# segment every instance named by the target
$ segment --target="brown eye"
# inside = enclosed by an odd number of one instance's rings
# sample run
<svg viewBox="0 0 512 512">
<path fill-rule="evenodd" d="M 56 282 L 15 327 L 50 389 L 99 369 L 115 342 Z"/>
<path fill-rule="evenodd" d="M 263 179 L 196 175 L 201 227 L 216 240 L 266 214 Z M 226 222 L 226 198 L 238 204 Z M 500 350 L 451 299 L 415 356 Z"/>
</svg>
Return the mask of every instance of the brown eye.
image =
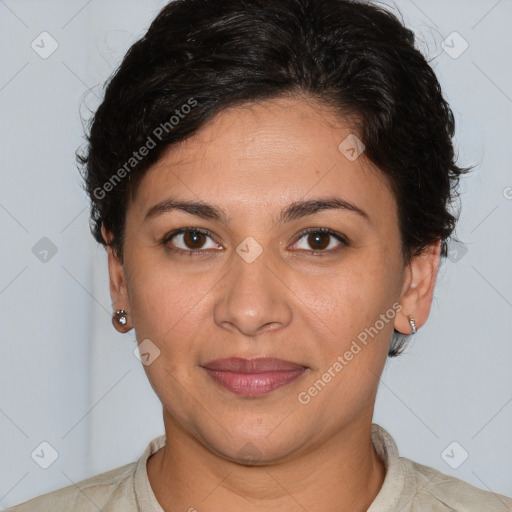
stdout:
<svg viewBox="0 0 512 512">
<path fill-rule="evenodd" d="M 206 237 L 203 233 L 195 231 L 189 231 L 183 234 L 183 241 L 187 248 L 195 250 L 196 249 L 200 249 L 205 242 Z"/>
<path fill-rule="evenodd" d="M 338 249 L 348 244 L 343 235 L 326 228 L 313 228 L 301 232 L 299 240 L 296 244 L 296 248 L 306 251 L 313 252 L 326 252 L 324 253 L 334 252 Z"/>
<path fill-rule="evenodd" d="M 170 250 L 185 253 L 196 253 L 207 252 L 206 249 L 220 249 L 219 245 L 213 241 L 211 233 L 200 229 L 185 228 L 173 232 L 164 238 L 163 242 Z"/>
<path fill-rule="evenodd" d="M 307 241 L 311 248 L 315 250 L 322 250 L 329 246 L 330 239 L 330 235 L 324 233 L 316 232 L 308 235 Z"/>
</svg>

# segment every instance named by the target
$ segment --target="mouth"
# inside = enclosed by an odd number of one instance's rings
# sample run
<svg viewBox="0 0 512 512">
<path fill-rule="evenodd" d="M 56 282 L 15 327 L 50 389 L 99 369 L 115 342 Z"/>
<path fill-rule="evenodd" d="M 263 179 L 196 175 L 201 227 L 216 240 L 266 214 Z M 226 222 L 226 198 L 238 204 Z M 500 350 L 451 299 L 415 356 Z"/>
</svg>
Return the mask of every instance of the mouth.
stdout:
<svg viewBox="0 0 512 512">
<path fill-rule="evenodd" d="M 236 357 L 232 358 L 213 360 L 201 366 L 213 381 L 224 388 L 238 395 L 253 397 L 266 395 L 293 382 L 302 376 L 308 368 L 293 362 L 274 358 L 263 358 L 247 359 Z"/>
</svg>

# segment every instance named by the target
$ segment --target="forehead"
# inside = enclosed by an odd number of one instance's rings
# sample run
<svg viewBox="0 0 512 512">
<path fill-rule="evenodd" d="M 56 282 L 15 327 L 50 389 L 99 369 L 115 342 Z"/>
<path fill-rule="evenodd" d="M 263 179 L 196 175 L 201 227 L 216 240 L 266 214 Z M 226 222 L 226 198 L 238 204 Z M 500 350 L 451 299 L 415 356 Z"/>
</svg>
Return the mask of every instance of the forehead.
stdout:
<svg viewBox="0 0 512 512">
<path fill-rule="evenodd" d="M 314 101 L 285 98 L 229 108 L 219 113 L 190 138 L 166 150 L 161 157 L 146 173 L 139 184 L 133 208 L 138 215 L 144 215 L 150 207 L 170 195 L 185 199 L 211 202 L 223 206 L 225 210 L 256 212 L 269 211 L 294 201 L 335 194 L 351 202 L 357 202 L 378 220 L 382 209 L 395 210 L 394 199 L 386 177 L 365 156 L 359 141 L 357 132 L 353 125 Z"/>
</svg>

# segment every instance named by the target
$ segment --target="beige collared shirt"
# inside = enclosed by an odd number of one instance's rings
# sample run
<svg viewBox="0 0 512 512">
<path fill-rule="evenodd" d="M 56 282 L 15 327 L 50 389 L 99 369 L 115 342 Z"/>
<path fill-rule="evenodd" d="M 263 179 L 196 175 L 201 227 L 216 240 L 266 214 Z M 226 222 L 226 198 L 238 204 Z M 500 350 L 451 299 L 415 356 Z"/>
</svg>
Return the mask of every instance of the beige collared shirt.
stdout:
<svg viewBox="0 0 512 512">
<path fill-rule="evenodd" d="M 389 433 L 377 424 L 372 424 L 372 440 L 376 450 L 386 466 L 386 473 L 383 485 L 367 512 L 512 512 L 512 498 L 482 490 L 454 477 L 446 475 L 430 467 L 422 465 L 403 457 L 399 457 L 397 446 Z M 165 434 L 152 440 L 138 461 L 92 477 L 70 486 L 43 495 L 8 509 L 7 512 L 99 512 L 165 512 L 155 498 L 148 479 L 146 467 L 146 460 L 165 444 Z"/>
</svg>

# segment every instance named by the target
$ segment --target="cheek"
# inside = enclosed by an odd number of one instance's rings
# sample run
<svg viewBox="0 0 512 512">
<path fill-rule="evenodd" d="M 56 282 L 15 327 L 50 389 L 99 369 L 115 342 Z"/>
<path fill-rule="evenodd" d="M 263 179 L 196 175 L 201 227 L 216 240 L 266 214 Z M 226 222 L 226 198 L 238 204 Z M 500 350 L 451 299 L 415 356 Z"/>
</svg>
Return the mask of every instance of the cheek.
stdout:
<svg viewBox="0 0 512 512">
<path fill-rule="evenodd" d="M 309 352 L 314 359 L 314 372 L 302 388 L 299 403 L 303 404 L 307 401 L 310 413 L 321 415 L 323 410 L 329 410 L 329 417 L 324 428 L 332 428 L 371 404 L 377 388 L 378 378 L 385 363 L 392 333 L 395 310 L 392 306 L 396 299 L 391 284 L 390 271 L 385 259 L 376 254 L 371 257 L 354 256 L 327 279 L 315 281 L 306 280 L 302 281 L 305 311 L 311 310 L 308 328 L 315 333 L 310 340 L 311 346 Z M 380 319 L 387 313 L 384 320 Z"/>
<path fill-rule="evenodd" d="M 317 325 L 331 341 L 335 348 L 340 348 L 340 344 L 349 343 L 361 330 L 374 324 L 377 319 L 390 307 L 395 299 L 390 273 L 392 269 L 388 268 L 386 262 L 377 257 L 367 257 L 355 252 L 326 276 L 311 278 L 311 276 L 296 281 L 296 296 L 301 299 L 296 306 L 309 313 L 310 321 Z"/>
<path fill-rule="evenodd" d="M 199 360 L 200 352 L 201 329 L 205 327 L 208 314 L 206 293 L 212 286 L 205 275 L 200 278 L 192 278 L 174 270 L 166 270 L 156 265 L 144 265 L 144 270 L 133 274 L 130 289 L 130 304 L 134 312 L 134 327 L 139 344 L 148 338 L 158 348 L 158 357 L 150 364 L 144 366 L 144 370 L 153 389 L 163 403 L 176 408 L 174 415 L 181 418 L 182 423 L 186 421 L 186 403 L 187 393 L 183 394 L 183 384 L 196 377 L 192 372 L 197 371 L 193 362 Z"/>
<path fill-rule="evenodd" d="M 371 257 L 362 257 L 358 255 L 342 266 L 325 282 L 324 292 L 318 285 L 308 304 L 315 308 L 315 325 L 320 327 L 314 338 L 317 345 L 310 353 L 315 359 L 315 371 L 302 391 L 314 402 L 312 409 L 318 410 L 331 404 L 335 406 L 331 410 L 333 422 L 344 420 L 346 414 L 350 414 L 371 403 L 382 368 L 385 363 L 393 330 L 393 319 L 396 311 L 392 307 L 396 300 L 390 275 L 393 271 L 386 262 L 392 261 L 375 254 Z M 328 383 L 323 392 L 323 383 Z M 314 299 L 324 295 L 325 299 Z"/>
<path fill-rule="evenodd" d="M 132 274 L 129 285 L 129 293 L 130 305 L 133 311 L 133 321 L 138 340 L 149 338 L 161 347 L 168 345 L 167 340 L 173 340 L 172 346 L 177 343 L 186 344 L 191 343 L 194 334 L 204 322 L 207 315 L 208 291 L 214 287 L 216 282 L 208 273 L 193 276 L 185 274 L 169 262 L 153 261 L 137 262 L 136 269 Z"/>
</svg>

